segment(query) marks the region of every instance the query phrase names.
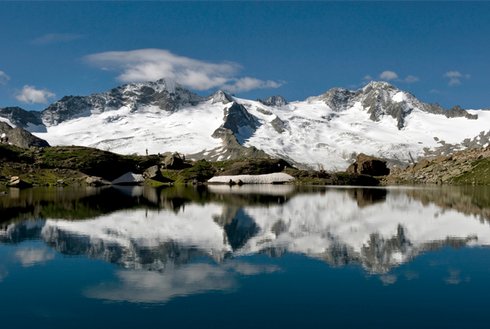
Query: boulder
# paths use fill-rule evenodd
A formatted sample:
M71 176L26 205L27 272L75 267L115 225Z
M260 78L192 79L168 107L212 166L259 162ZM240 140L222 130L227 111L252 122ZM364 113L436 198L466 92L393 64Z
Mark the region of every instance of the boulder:
M149 179L164 183L169 182L173 182L173 180L163 176L158 165L155 165L150 167L143 172L143 176L145 179Z
M22 180L19 176L12 176L7 184L8 187L21 188L25 188L32 187L32 184Z
M168 154L165 158L163 162L164 167L167 169L183 169L186 167L185 164L185 157L180 155L180 154L176 152L172 154Z
M386 161L382 160L378 158L366 155L362 153L356 157L356 161L347 168L347 172L350 173L362 175L379 176L384 176L389 175L390 171L386 164Z

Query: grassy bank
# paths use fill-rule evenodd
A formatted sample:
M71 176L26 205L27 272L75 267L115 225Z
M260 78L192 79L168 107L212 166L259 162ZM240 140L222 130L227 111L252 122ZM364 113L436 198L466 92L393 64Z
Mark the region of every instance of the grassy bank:
M132 155L121 155L88 147L70 146L25 149L7 145L0 145L0 188L4 189L11 176L19 176L23 180L36 186L75 185L84 185L86 176L96 176L111 181L127 172L142 173L145 169L158 164L165 181L170 181L174 184L193 184L203 182L216 175L236 175L247 174L256 175L277 172L285 172L295 177L295 184L314 185L378 185L378 180L369 176L341 173L333 173L299 170L280 159L242 159L212 162L203 160L195 161L181 161L177 164L168 164L169 154L144 156ZM154 186L161 185L158 181L148 179L147 183Z

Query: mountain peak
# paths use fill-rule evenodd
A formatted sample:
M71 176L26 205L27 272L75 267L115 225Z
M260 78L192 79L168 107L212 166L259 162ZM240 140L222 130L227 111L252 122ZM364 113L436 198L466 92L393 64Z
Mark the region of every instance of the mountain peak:
M385 81L371 81L365 85L362 89L365 92L367 92L372 89L379 90L399 90L395 86Z
M211 99L213 104L221 102L221 103L226 104L234 101L232 96L225 92L221 90L219 90L209 97Z
M160 93L165 91L169 93L175 93L177 88L183 88L178 84L174 80L166 78L163 78L155 81L133 82L126 84L114 88L109 92L118 90L120 92L125 93L138 91L143 89L150 88L155 92Z

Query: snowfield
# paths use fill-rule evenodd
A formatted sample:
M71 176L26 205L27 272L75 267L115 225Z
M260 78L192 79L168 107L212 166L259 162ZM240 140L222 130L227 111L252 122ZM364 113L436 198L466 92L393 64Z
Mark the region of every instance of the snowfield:
M34 133L39 137L46 140L52 145L77 145L93 147L122 154L145 154L146 150L151 154L176 151L186 154L195 153L221 146L221 140L210 137L223 119L223 106L207 102L195 107L185 108L175 112L167 112L153 106L141 108L136 112L131 112L129 108L123 107L117 110L104 112L63 122L57 125L48 127L46 133Z

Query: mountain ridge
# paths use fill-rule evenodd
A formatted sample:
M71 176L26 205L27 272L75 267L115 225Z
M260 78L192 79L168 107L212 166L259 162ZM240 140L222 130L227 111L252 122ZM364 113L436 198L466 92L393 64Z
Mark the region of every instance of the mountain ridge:
M428 104L386 82L373 81L356 90L333 88L320 95L310 97L303 101L287 102L282 96L272 96L267 99L254 101L235 97L220 90L207 97L200 96L165 78L154 82L126 84L107 91L86 96L66 96L50 105L38 115L28 111L0 109L0 118L14 126L18 125L46 140L52 145L80 145L100 148L122 154L175 151L195 157L216 160L234 159L249 153L251 147L274 157L280 157L301 166L341 170L346 168L357 154L362 152L387 159L391 164L408 164L422 157L434 154L446 154L466 148L487 146L490 140L478 137L490 128L490 115L487 111L465 110L457 106L447 110L436 104ZM231 139L234 148L238 152L228 152Z

